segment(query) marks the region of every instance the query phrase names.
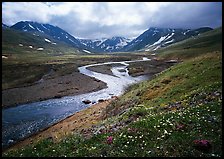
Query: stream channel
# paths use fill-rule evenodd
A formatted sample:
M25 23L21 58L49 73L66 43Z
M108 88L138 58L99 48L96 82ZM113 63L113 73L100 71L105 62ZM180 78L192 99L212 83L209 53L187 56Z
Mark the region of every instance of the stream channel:
M145 80L149 78L148 76L143 76L133 77L129 76L127 67L129 64L127 63L133 62L146 61L150 59L144 57L143 60L128 61L118 62L109 62L105 63L95 64L84 66L78 68L80 73L93 77L102 81L107 84L107 88L94 92L79 95L71 96L66 96L61 98L55 99L51 99L43 101L25 104L14 107L7 108L2 110L2 148L6 148L25 138L58 122L75 113L88 107L93 104L84 104L82 101L87 99L93 102L96 102L100 99L109 99L113 96L118 96L124 93L125 88L132 84ZM120 66L112 67L111 70L114 76L109 75L95 72L87 69L88 67L100 65L105 65L107 64L123 64ZM120 71L124 69L126 71Z

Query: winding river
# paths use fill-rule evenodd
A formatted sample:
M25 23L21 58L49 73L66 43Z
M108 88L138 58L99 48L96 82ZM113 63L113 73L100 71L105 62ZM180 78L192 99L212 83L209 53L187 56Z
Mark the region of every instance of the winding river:
M87 99L93 102L96 102L100 99L109 99L112 95L117 96L122 94L127 86L148 79L148 76L143 76L133 77L129 76L127 67L129 62L134 62L151 60L147 58L143 58L143 60L128 61L116 62L109 62L105 63L95 64L84 66L78 68L81 73L98 79L106 83L107 83L107 88L94 92L79 95L71 96L67 96L57 99L51 99L43 101L26 104L20 105L16 107L7 108L2 110L2 148L5 148L17 142L18 141L31 135L58 122L75 113L92 105L93 104L84 104L82 101ZM107 64L123 64L120 66L112 67L111 70L114 76L109 75L95 72L87 69L88 67L100 65L105 65ZM124 70L126 71L119 71Z

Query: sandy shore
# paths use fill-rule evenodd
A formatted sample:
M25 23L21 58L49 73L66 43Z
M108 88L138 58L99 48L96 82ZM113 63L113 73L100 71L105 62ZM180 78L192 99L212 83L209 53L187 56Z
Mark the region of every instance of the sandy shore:
M82 74L78 72L73 72L72 74L68 74L66 75L53 78L44 77L42 80L37 83L30 86L15 88L4 90L2 92L2 106L4 107L15 106L19 104L23 104L38 101L40 101L53 98L59 98L65 96L72 95L76 95L91 92L99 90L107 87L105 83L96 79Z
M16 144L5 150L2 151L5 151L14 150L30 144L35 143L42 139L50 139L56 142L60 141L60 139L62 139L66 136L73 133L78 133L85 129L91 128L92 126L102 120L102 113L105 108L110 104L113 99L109 99L111 100L105 100L104 102L98 103L81 111L74 114L48 128L37 133L29 137L24 140L19 142Z

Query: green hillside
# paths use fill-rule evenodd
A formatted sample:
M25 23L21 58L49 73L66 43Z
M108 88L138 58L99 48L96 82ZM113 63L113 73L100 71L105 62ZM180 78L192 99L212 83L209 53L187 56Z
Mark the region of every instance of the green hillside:
M222 54L221 47L222 39L220 38L222 33L220 28L204 34L195 39L190 39L162 50L157 54L161 58L180 58L184 62L177 64L158 74L151 80L136 84L127 89L126 93L110 104L104 112L104 120L91 130L92 137L86 138L80 134L72 135L68 137L56 144L49 140L44 140L34 145L30 145L19 150L4 153L3 156L27 156L31 157L46 156L66 156L74 157L78 156L97 157L158 157L222 157ZM200 139L203 145L197 144ZM102 133L97 133L100 129ZM209 143L206 147L204 143Z
M2 54L7 54L5 55L12 54L22 54L26 55L26 53L31 53L41 55L48 55L67 54L83 54L85 53L79 51L75 48L68 45L62 42L54 40L51 38L45 35L46 36L37 36L30 33L23 32L12 29L2 29ZM45 41L45 39L47 39L51 41L49 42ZM36 50L39 48L43 48L43 50ZM32 48L28 47L32 45Z
M157 53L159 57L166 58L178 58L183 59L195 57L199 55L200 54L216 50L219 51L223 50L222 49L222 26L211 31L206 32L198 36L187 39L183 41L179 42L176 43L161 49L156 50L155 53Z

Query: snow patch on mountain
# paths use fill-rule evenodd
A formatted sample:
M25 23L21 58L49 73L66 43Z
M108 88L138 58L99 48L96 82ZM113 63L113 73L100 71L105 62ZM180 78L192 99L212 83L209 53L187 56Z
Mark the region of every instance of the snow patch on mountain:
M34 29L35 31L35 29L32 25L28 24L30 28Z
M166 44L174 42L174 39L173 39L169 41L167 41L163 44Z
M45 38L44 40L49 43L51 43L51 41L50 40Z
M89 51L84 49L83 51L89 54L93 54Z
M160 43L166 39L168 35L161 37L159 40L152 44L152 45L156 45Z

